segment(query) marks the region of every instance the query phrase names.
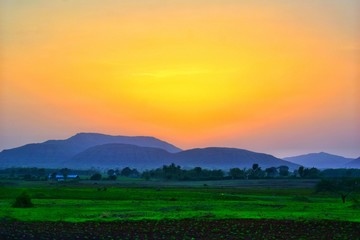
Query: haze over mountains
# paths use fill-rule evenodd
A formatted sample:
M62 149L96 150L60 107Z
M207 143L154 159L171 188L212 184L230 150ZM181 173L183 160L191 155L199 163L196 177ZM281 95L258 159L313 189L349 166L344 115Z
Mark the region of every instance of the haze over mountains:
M193 149L183 151L171 144L153 137L144 137L112 136L94 133L81 133L64 140L50 140L42 143L30 144L0 152L0 168L16 166L17 167L40 167L51 168L62 167L87 169L92 167L99 168L119 168L128 166L143 169L156 168L166 164L174 163L184 167L194 167L198 166L206 168L218 168L225 169L233 167L245 168L249 168L255 163L259 164L262 168L285 165L292 169L299 167L298 165L275 157L269 154L259 153L241 149L231 148L209 147L211 148Z
M20 147L7 150L0 151L0 167L22 166L25 167L59 167L63 166L63 163L71 159L71 158L85 150L94 146L112 143L120 143L138 145L136 146L150 147L163 149L169 152L178 152L182 150L168 143L152 137L136 136L138 137L120 136L113 136L95 133L80 133L64 140L50 140L42 143L28 144Z
M298 165L279 159L267 154L253 152L241 149L229 148L215 148L217 147L198 149L192 149L175 153L170 153L162 149L123 144L106 144L90 148L76 155L70 160L63 164L75 168L83 168L83 166L101 167L105 167L109 168L130 166L142 169L160 167L165 164L169 164L174 163L186 168L190 168L198 166L205 168L217 168L226 169L236 167L245 168L250 168L253 163L257 163L263 168L268 167L285 165L292 169L298 167Z
M346 165L349 167L356 168L360 168L360 157L351 161Z
M345 168L354 167L354 162L353 164L354 159L350 158L346 158L341 156L331 154L323 152L319 152L321 153L311 153L303 155L296 156L283 158L285 160L301 165L305 167L327 168Z

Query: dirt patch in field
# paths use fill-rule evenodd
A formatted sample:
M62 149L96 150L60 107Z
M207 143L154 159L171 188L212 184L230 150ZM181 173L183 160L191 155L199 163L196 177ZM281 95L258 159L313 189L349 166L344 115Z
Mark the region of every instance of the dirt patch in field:
M14 240L19 239L129 239L270 239L359 239L360 223L337 221L308 221L274 220L236 219L212 220L202 219L167 220L118 221L114 222L86 222L80 223L58 222L34 222L0 221L0 238L5 240L10 239Z

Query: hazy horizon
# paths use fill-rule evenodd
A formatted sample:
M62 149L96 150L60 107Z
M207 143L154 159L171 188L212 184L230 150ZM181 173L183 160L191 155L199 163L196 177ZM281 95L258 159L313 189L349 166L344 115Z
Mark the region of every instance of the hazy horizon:
M276 153L261 151L262 150L249 149L237 146L216 145L200 146L196 146L189 148L182 148L179 146L173 143L166 140L167 139L163 139L157 138L159 139L167 142L174 145L184 151L186 150L198 148L218 147L231 148L238 148L261 153L265 153L270 154L276 157L281 158L296 156L301 155L305 155L311 153L320 153L325 151L317 151L313 152L309 151L299 152L294 152L290 151L286 153L286 152L281 155L281 153ZM17 146L12 147L10 148L0 149L0 151L14 148L23 146L23 145L35 143L40 143L44 142L48 140L64 140L73 136L80 133L86 133L84 132L79 132L72 135L62 139L58 138L54 138L41 140L40 141L30 142ZM325 152L330 154L337 155L349 158L353 158L355 159L359 157L358 155L349 156L341 154L342 153L329 152ZM94 132L85 132L90 134L93 133L98 134L102 134L114 136L123 136L125 135L117 134L109 134ZM143 136L145 135L134 135L131 137L136 137ZM155 136L144 136L147 137L153 137L158 138Z
M266 1L202 0L198 1L178 0L167 2L156 0L84 0L74 1L52 0L5 0L0 3L0 151L30 143L41 142L51 139L65 139L79 132L94 132L114 135L137 136L154 136L184 149L213 146L241 148L282 157L318 152L324 152L354 158L360 157L360 1L348 0L287 1L283 0Z

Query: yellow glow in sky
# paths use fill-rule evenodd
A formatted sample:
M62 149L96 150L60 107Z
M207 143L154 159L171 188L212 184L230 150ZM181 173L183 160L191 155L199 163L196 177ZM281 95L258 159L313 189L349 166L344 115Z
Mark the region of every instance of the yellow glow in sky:
M355 1L343 2L339 0L309 2L276 0L269 4L259 1L174 1L170 2L158 1L36 1L2 1L1 38L1 82L0 129L4 136L0 143L5 148L22 141L14 140L20 136L26 135L25 139L46 139L54 136L65 137L81 131L106 133L118 135L152 135L172 142L184 148L212 145L233 146L281 154L287 152L332 150L352 154L360 154L356 141L360 139L357 109L359 109L359 34L356 8L360 5ZM340 143L328 139L338 137ZM316 128L318 135L310 137ZM348 141L348 145L343 144L344 139Z

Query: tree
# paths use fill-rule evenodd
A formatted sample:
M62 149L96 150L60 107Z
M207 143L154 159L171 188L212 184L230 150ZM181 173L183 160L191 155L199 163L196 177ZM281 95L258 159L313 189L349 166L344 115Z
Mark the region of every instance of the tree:
M319 171L318 169L313 167L314 168L305 168L304 171L304 177L307 178L319 178L320 173L320 169Z
M147 180L150 180L151 174L149 170L147 170L143 172L141 176L143 178Z
M163 170L164 178L169 179L167 180L174 179L180 179L182 175L182 171L180 166L177 166L173 163L169 165L170 166L164 165L162 169Z
M52 174L51 172L50 179L55 180L56 178L57 173L55 172L53 172Z
M139 171L135 168L131 170L130 178L131 177L139 177L140 175Z
M278 167L279 171L279 175L283 177L285 177L289 175L289 167L284 165Z
M12 207L17 208L29 208L33 207L33 202L32 204L31 199L29 195L24 191L21 195L18 196L12 206Z
M203 178L204 177L204 173L202 168L200 167L195 167L195 168L188 170L182 170L181 177L182 175L181 180L198 180Z
M60 173L63 175L65 182L70 171L68 168L62 168L60 171Z
M107 172L107 175L110 177L114 175L115 175L115 170L111 169L110 168Z
M298 169L298 171L300 178L303 178L304 176L304 167L302 166L301 165Z
M200 167L196 167L193 169L197 176L201 176L202 170L202 168Z
M131 168L127 167L126 166L123 170L122 168L120 175L121 173L121 176L129 177L130 176L132 172Z
M230 175L232 179L237 179L244 178L244 171L238 168L231 168L229 172L229 176Z
M216 170L212 170L211 173L211 179L217 179L215 180L222 179L224 176L224 172L220 169Z
M26 174L23 176L23 180L28 181L29 181L33 180L33 176L30 174Z
M269 167L271 168L266 168L265 170L266 176L272 178L277 176L278 175L278 171L276 167Z
M94 174L90 177L90 181L91 180L97 181L102 179L102 175L100 173L96 173Z
M358 182L359 182L359 179L355 179L354 178L350 179L340 179L342 180L336 179L331 180L327 179L324 179L319 182L315 187L316 192L332 192L337 194L340 195L341 199L342 199L342 203L346 203L346 198L352 193L360 190Z
M114 169L110 169L107 171L108 179L111 180L116 180L117 179L117 175L115 174L115 170Z
M111 175L107 178L110 180L115 181L117 178L117 176L115 175Z
M37 175L38 179L43 180L41 179L46 179L46 170L43 168L39 168L37 172Z
M257 163L256 163L252 165L252 169L248 170L248 174L249 178L256 179L264 177L264 170L263 172Z

